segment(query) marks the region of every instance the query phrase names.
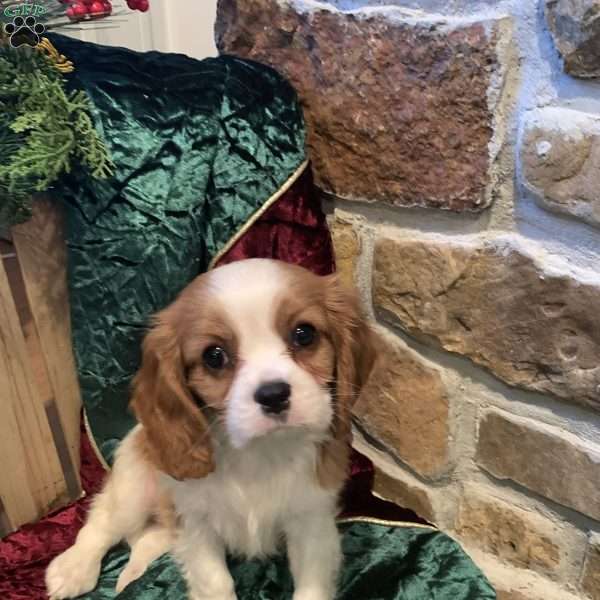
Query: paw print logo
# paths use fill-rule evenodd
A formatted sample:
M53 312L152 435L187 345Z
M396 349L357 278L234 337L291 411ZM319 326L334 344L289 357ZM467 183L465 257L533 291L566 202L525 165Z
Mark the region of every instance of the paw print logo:
M38 23L34 16L28 16L25 20L22 16L18 16L13 19L12 23L8 23L4 25L4 31L10 36L9 39L11 45L16 48L24 45L28 45L34 48L40 41L40 36L45 30L43 23Z

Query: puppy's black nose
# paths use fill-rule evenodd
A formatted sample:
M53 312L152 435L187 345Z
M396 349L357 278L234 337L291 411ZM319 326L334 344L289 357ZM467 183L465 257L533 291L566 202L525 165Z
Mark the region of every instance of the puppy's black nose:
M254 397L257 403L261 405L264 412L268 414L278 414L288 409L290 404L291 386L286 382L281 380L277 380L264 383L259 386L255 392Z

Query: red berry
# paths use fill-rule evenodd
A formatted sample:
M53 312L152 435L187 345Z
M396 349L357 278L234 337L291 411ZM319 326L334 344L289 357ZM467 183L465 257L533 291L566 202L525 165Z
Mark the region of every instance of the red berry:
M105 8L105 6L102 2L98 0L94 0L92 4L88 8L90 15L95 17L100 16L104 16L108 14Z
M87 7L83 4L79 2L77 2L71 6L73 13L74 18L81 18L86 16L88 12L88 11Z
M149 8L149 1L147 0L127 0L128 7L133 10L138 10L142 12L146 12Z

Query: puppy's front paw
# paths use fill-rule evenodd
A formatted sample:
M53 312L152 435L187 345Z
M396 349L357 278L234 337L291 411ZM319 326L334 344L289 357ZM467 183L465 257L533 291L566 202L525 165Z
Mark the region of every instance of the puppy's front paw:
M207 595L205 594L191 594L188 600L237 600L237 596L236 596L235 592L226 592L222 593L219 593Z
M209 582L205 580L204 585L195 585L189 594L189 600L237 600L232 580L229 578L222 581L218 581L218 576Z
M61 600L76 597L95 589L100 572L101 562L94 557L87 557L77 546L73 546L53 560L48 567L45 576L47 590L50 600Z
M333 595L321 589L315 588L298 588L293 595L292 600L333 600Z
M115 589L116 593L119 593L124 590L127 585L132 582L136 580L145 572L147 565L138 563L132 563L130 562L121 573L117 581Z
M237 600L233 579L228 571L223 564L223 568L216 568L200 573L189 571L186 572L186 579L189 591L188 595L190 600Z

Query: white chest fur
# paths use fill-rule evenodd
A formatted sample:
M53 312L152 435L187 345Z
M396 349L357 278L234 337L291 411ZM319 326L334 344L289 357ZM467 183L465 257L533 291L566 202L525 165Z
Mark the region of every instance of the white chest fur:
M269 555L275 552L284 535L286 522L309 512L323 512L334 515L336 498L335 494L320 487L315 477L316 443L303 435L290 436L288 431L286 435L274 435L255 441L241 450L220 446L216 452L216 470L204 479L170 483L177 511L181 515L184 528L203 529L208 526L232 553L249 557Z

